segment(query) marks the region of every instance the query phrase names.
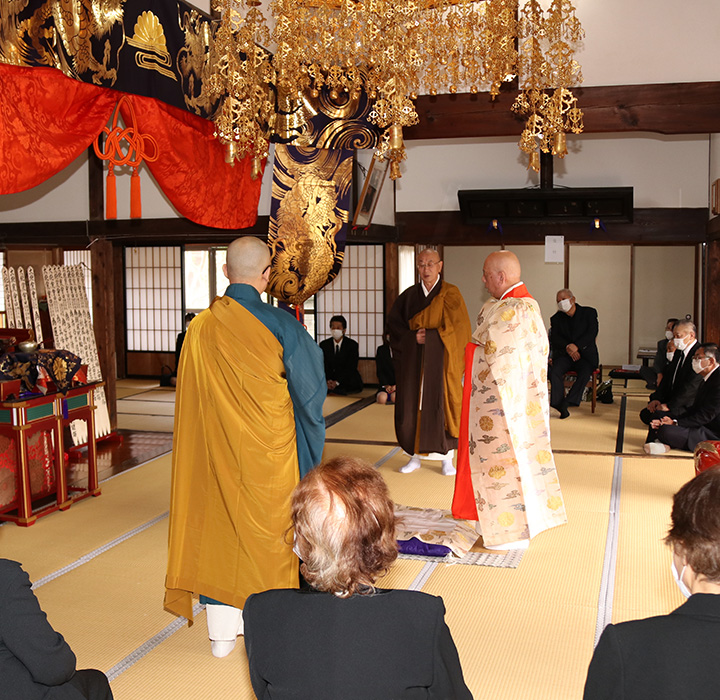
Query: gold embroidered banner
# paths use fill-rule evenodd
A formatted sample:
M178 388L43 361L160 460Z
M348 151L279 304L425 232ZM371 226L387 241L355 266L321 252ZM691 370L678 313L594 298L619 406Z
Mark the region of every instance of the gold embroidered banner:
M352 173L353 151L349 149L320 149L277 145L275 152L271 213L268 239L272 254L272 270L268 292L281 301L290 304L300 305L336 277L342 266L348 222Z

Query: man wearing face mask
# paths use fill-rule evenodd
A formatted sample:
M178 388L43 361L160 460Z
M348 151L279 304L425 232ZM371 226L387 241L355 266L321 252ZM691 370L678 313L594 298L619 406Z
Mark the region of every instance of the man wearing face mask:
M579 406L582 398L582 394L593 372L598 366L599 360L596 342L598 331L598 317L595 308L578 305L573 294L569 289L562 289L556 295L558 310L551 318L550 340L552 355L552 362L549 373L551 386L550 405L559 411L562 419L569 417L569 406ZM576 379L566 397L564 389L564 376L569 370L577 373Z
M646 388L651 389L655 389L659 384L666 368L672 360L674 353L668 354L667 348L669 341L673 339L674 326L678 323L678 319L674 318L669 318L666 323L666 328L664 337L658 341L656 354L652 366L647 366L643 365L640 370L640 375L646 382Z
M603 632L590 663L583 696L584 700L677 700L682 697L697 700L717 700L720 681L720 667L717 662L717 649L720 642L720 486L720 469L713 468L701 473L682 487L674 496L671 518L672 526L665 542L673 548L672 563L673 577L687 601L670 614L608 625Z
M324 362L328 391L340 395L345 395L360 392L363 388L363 381L358 370L359 354L359 347L357 342L346 336L347 322L343 315L334 315L330 321L330 328L332 337L324 340L319 344L324 356Z
M702 380L693 403L686 411L674 418L667 415L651 421L647 441L644 447L646 454L663 454L673 448L682 450L693 451L699 442L707 440L720 440L720 372L716 371L718 367L718 345L707 343L699 346L691 362L693 372Z
M646 408L640 412L640 417L643 423L650 425L651 421L667 416L674 418L681 414L692 405L702 380L692 369L692 359L699 345L696 326L690 321L682 321L677 323L673 331L673 340L676 350L672 360L666 369L657 390L650 395L650 400Z

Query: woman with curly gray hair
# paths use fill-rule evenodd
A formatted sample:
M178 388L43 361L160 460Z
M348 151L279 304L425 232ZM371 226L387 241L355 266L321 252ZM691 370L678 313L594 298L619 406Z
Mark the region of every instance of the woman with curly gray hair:
M473 698L463 680L457 651L446 623L442 599L419 592L376 588L375 583L397 558L394 507L382 477L369 463L343 456L318 466L303 478L292 496L292 518L295 531L295 550L302 562L300 569L310 589L271 590L249 597L244 610L245 640L253 689L260 700L338 700L374 700L435 698L445 700Z

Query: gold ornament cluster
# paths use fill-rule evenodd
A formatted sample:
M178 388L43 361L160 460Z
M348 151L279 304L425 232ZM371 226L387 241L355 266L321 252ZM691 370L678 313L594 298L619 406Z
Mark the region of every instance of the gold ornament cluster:
M256 0L215 0L222 17L210 53L207 80L223 102L216 119L218 137L233 150L232 158L249 153L264 158L275 120L273 99L267 87L272 84L283 98L298 101L316 98L326 89L331 99L356 98L365 90L371 104L370 121L384 131L376 155L390 161L391 178L400 178L400 164L405 157L402 129L419 123L415 103L418 94L428 94L489 91L496 98L503 83L517 80L520 91L512 109L527 120L518 146L530 156L530 167L539 169L539 150L561 156L566 155L565 133L583 131L582 116L570 88L583 80L574 53L584 34L570 0L554 0L546 13L537 0L528 0L520 6L519 0L270 0L274 27L271 33ZM262 47L274 46L272 55Z

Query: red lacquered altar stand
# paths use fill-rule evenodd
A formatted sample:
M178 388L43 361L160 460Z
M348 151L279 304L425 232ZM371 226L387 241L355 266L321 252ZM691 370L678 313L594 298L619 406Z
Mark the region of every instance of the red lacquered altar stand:
M30 526L40 517L58 510L66 510L76 501L91 496L98 496L101 492L98 483L94 413L94 390L102 386L103 381L73 386L64 394L53 392L28 398L0 401L0 434L15 442L17 496L12 502L4 505L0 511L0 520L11 521L21 526ZM87 488L69 488L67 482L63 434L64 426L77 419L87 421L88 479ZM32 494L28 453L28 439L38 431L47 431L53 434L54 475L55 479L51 490L36 496ZM50 495L54 495L54 502L40 506L33 511L33 500L46 499Z

